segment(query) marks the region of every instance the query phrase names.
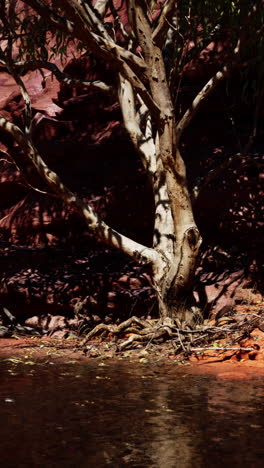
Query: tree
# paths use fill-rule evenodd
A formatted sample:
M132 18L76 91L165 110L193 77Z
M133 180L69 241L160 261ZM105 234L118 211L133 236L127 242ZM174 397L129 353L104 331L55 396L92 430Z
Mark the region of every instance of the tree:
M181 138L184 131L199 110L203 102L223 80L239 67L245 67L250 60L254 62L259 60L257 48L261 42L263 1L249 2L204 1L200 2L168 0L163 2L140 0L117 1L113 0L82 1L76 0L52 1L46 0L1 0L1 43L0 56L1 62L19 85L26 104L24 131L0 116L0 127L11 135L54 193L84 218L91 233L110 247L118 249L138 262L149 267L158 300L162 333L168 333L176 326L192 325L198 320L193 295L193 280L201 243L201 236L195 221L192 207L194 195L189 191L185 164L181 154ZM124 125L142 162L153 190L155 216L152 246L148 247L128 238L105 224L95 211L69 190L43 160L33 142L31 132L31 110L30 99L23 81L23 75L27 70L47 68L51 70L58 79L72 86L81 85L87 88L91 87L116 96L122 111ZM198 57L201 50L221 33L228 38L228 50L226 62L210 79L195 97L190 107L181 115L175 112L175 102L184 64L193 57ZM82 81L68 77L52 63L52 53L67 54L67 44L74 39L80 51L86 51L108 62L116 74L116 86L112 87L101 81ZM129 24L122 24L119 12L126 5ZM14 52L15 45L20 47L20 55ZM249 55L254 48L254 56Z

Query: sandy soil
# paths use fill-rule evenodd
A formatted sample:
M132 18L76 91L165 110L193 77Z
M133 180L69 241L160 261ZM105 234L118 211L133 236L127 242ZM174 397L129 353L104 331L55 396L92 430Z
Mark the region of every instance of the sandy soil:
M203 375L213 375L220 379L227 379L246 380L264 377L264 332L256 328L250 333L249 337L232 349L221 351L212 349L195 352L187 359L180 355L175 356L170 342L149 349L143 348L125 351L121 353L116 353L116 344L112 341L102 343L96 340L89 344L88 350L85 355L83 350L78 349L78 339L62 339L42 338L0 339L0 360L13 360L17 362L32 364L39 362L80 362L90 360L107 360L111 361L122 360L144 364L154 363L163 361L169 365L181 366L185 372ZM254 349L250 351L243 351L244 348ZM224 346L224 339L218 345Z

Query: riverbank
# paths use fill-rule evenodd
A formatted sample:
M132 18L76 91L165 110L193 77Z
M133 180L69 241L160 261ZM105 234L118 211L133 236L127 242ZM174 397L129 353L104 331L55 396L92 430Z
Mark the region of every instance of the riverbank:
M227 346L225 339L220 340L212 346L197 349L187 356L187 352L176 356L171 342L161 344L118 352L116 343L112 340L101 342L97 340L90 342L85 352L77 346L81 342L77 339L60 339L41 337L0 339L0 360L6 360L16 365L22 363L30 367L45 364L53 365L59 363L79 363L91 360L98 362L98 367L121 360L130 363L139 363L143 366L150 366L159 363L167 367L170 374L175 368L189 374L211 375L221 379L247 380L264 377L264 332L256 328L243 340L235 346Z

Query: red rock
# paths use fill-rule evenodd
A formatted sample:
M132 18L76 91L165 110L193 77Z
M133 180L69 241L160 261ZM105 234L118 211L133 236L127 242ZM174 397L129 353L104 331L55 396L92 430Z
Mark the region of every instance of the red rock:
M122 125L119 107L111 96L104 96L100 93L61 85L45 70L46 88L42 87L42 78L39 72L35 71L25 75L24 80L32 98L34 115L33 138L48 164L57 170L69 186L91 204L107 222L118 229L123 228L128 234L147 245L151 242L153 200L151 191L146 189L146 181L141 167L130 163L134 154ZM28 186L22 186L23 180L17 168L1 161L0 172L0 233L9 241L30 245L51 245L59 243L61 239L70 239L74 244L74 234L82 234L85 229L84 223L63 205L50 198L33 194ZM233 176L228 186L217 183L203 192L197 201L195 214L204 238L229 245L242 241L247 248L251 238L260 239L257 216L258 202L257 196L261 188L256 177L250 179L240 163L232 169ZM233 273L230 269L220 270L214 256L210 259L208 254L204 261L209 269L202 287L207 302L220 316L226 306L231 311L235 303L249 299L254 303L262 299L259 295L251 296L252 288L245 288L240 282L243 271ZM200 85L222 59L228 43L211 44L201 52L198 63L190 62L185 67L183 79L187 79L189 88ZM227 134L215 124L215 100L208 106L183 143L189 145L186 159L191 161L193 150L198 163L204 164L202 152L197 156L197 149L201 142L201 125L208 128L206 138L217 138L220 133L224 143L230 141L222 136ZM22 125L24 104L17 86L6 73L0 72L0 106L1 114ZM91 56L84 56L80 59L75 59L66 64L64 71L72 76L89 79L102 78L109 84L115 83L114 74L103 60L92 61ZM137 289L143 285L141 279L124 275L127 280L120 279L113 284L114 289L126 288ZM248 193L253 197L250 203L250 211L256 206L253 214L256 218L254 230L243 221L243 206L248 207ZM123 25L128 28L126 2L113 0ZM118 304L117 294L108 295L107 308L116 308ZM27 295L26 287L16 279L17 293ZM230 216L234 203L233 193L236 193L236 204L241 208ZM56 297L51 293L46 299L56 307ZM4 139L1 149L6 149L5 142L12 146L12 140ZM113 19L109 9L105 20L110 23ZM153 17L158 14L161 5L157 4ZM257 263L252 262L252 274L258 267ZM214 149L221 154L222 150L218 143ZM191 177L196 177L195 169L192 164ZM123 39L119 30L118 40L121 44ZM41 298L41 292L37 291L34 297ZM239 230L233 220L240 221ZM212 54L219 61L213 63ZM55 62L61 68L59 59ZM71 160L75 155L73 167Z
M138 278L130 278L129 285L131 289L138 289L142 287L142 283L140 279Z

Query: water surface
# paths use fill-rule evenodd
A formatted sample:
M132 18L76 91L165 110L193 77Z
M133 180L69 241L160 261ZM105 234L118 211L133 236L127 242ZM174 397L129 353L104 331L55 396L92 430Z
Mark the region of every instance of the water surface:
M211 377L195 376L187 374L173 366L137 364L119 361L104 365L95 360L80 364L32 364L23 365L2 360L0 364L1 385L0 390L0 439L1 467L59 467L129 467L133 468L154 467L162 468L183 467L264 467L264 387L261 380L253 382L224 382Z

